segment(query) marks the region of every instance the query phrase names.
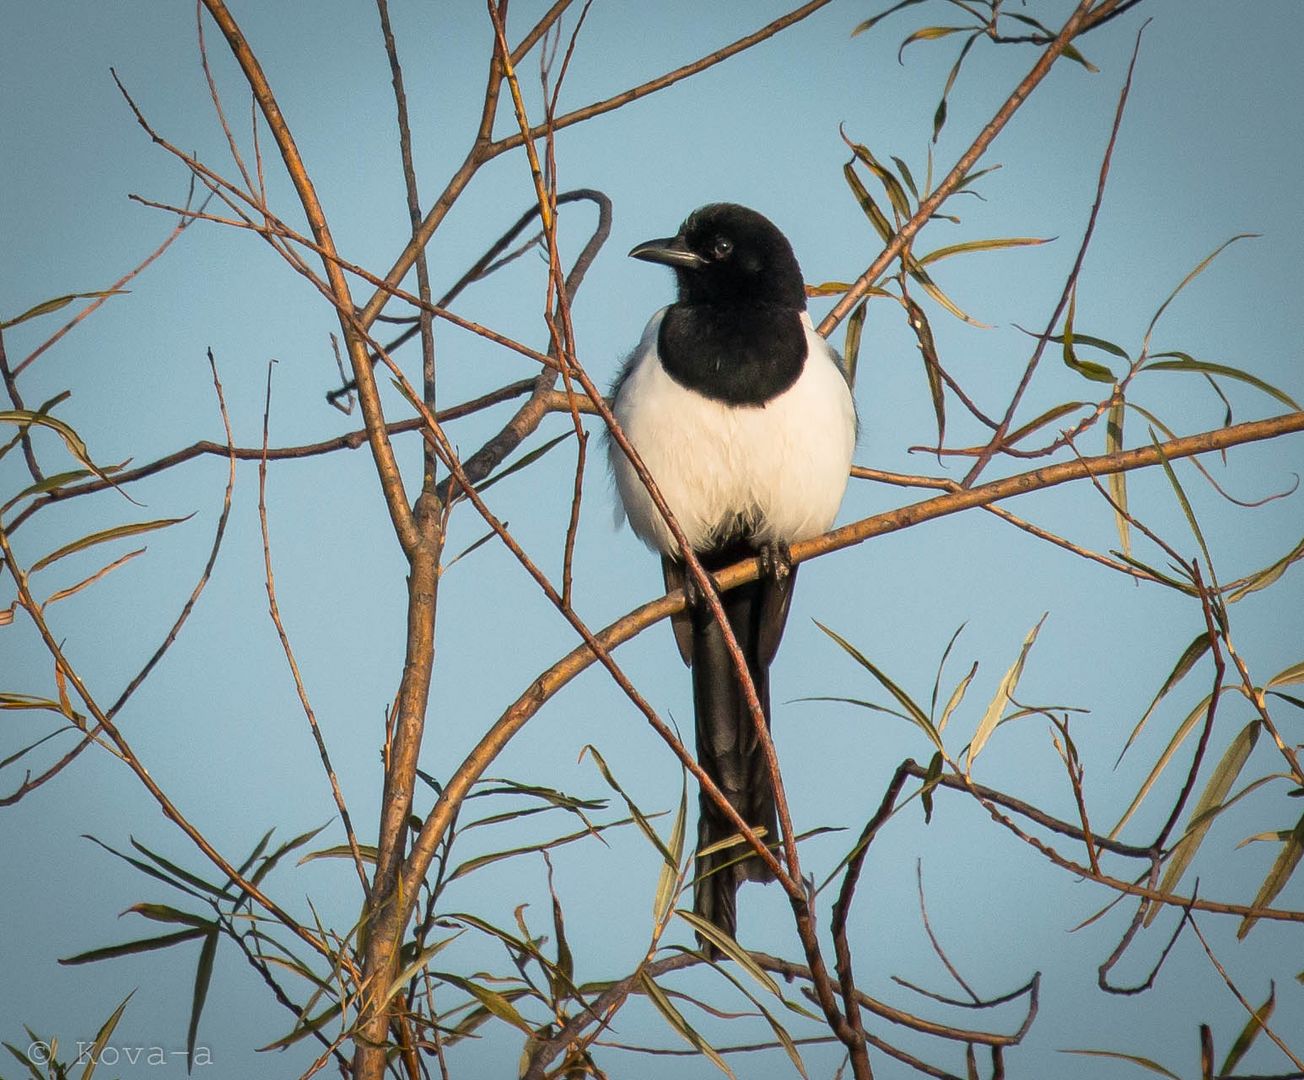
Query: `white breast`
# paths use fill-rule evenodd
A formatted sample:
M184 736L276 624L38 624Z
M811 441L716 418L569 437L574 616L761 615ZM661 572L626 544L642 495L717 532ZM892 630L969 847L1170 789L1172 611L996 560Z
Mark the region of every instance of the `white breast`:
M613 407L618 421L647 466L692 548L703 551L741 515L748 521L757 542L793 542L825 532L833 523L846 486L855 442L855 414L850 391L831 350L803 316L809 354L802 373L792 387L763 406L741 407L714 401L681 386L666 373L655 353L664 308L648 325ZM672 534L623 452L613 441L610 445L611 462L623 510L636 534L653 548L668 554L677 550Z

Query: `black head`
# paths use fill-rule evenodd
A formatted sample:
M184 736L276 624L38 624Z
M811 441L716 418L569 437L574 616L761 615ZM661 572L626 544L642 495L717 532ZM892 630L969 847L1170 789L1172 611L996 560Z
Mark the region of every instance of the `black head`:
M737 204L717 203L700 207L685 220L676 236L642 243L629 252L631 257L671 266L675 270L681 303L769 303L802 311L806 307L802 273L787 238L772 222L757 212Z

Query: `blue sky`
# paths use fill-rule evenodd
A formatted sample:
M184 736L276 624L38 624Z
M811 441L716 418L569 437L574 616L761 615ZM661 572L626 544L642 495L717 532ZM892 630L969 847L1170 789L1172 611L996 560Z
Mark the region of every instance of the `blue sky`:
M952 259L936 268L939 284L989 329L970 328L929 307L944 364L991 409L1003 407L1030 350L1023 328L1044 325L1076 251L1136 30L1151 15L1095 241L1078 288L1076 328L1136 349L1156 308L1188 271L1226 238L1249 231L1167 309L1153 346L1243 367L1299 398L1304 334L1299 39L1304 13L1292 0L1235 5L1152 0L1082 42L1099 75L1061 63L995 142L980 193L949 205L962 222L931 224L915 250L992 236L1056 237L1045 246ZM946 678L981 665L952 742L960 748L1029 629L1049 611L1020 688L1029 700L1090 708L1074 725L1095 807L1112 820L1209 681L1203 668L1175 693L1116 772L1116 750L1199 625L1199 610L972 512L874 541L806 566L774 681L776 739L799 827L861 826L901 757L929 753L920 735L888 716L800 698L883 696L812 620L834 627L913 693L927 698L945 642L964 623ZM614 231L573 308L581 362L604 383L672 289L668 274L623 256L706 201L729 199L761 209L789 234L809 282L854 279L879 246L842 179L846 135L923 173L933 110L955 50L947 41L894 51L909 30L947 19L944 4L921 5L854 39L849 31L881 5L834 3L783 35L672 89L558 136L559 185L602 188L614 201ZM166 236L171 218L127 199L184 200L186 171L149 141L112 85L111 65L160 133L232 173L200 69L191 8L70 2L11 10L0 45L0 318L60 293L103 288ZM869 992L934 1016L888 977L946 985L921 926L914 889L919 860L934 929L981 992L1000 993L1044 970L1042 1013L1009 1076L1126 1076L1134 1066L1059 1055L1061 1047L1113 1047L1193 1072L1198 1022L1210 1021L1223 1053L1244 1017L1192 937L1180 942L1151 995L1121 1000L1095 990L1095 971L1125 923L1119 909L1094 930L1066 933L1110 898L1055 871L957 796L941 795L930 827L912 806L881 836L866 867L855 938ZM328 437L359 425L322 402L333 381L331 309L254 236L203 223L23 376L28 403L73 389L61 411L101 462L144 461L221 431L204 350L214 350L240 444L258 444L267 361L276 359L270 438L280 446ZM22 1025L84 1039L131 988L140 987L119 1031L123 1044L184 1046L194 951L67 969L56 958L151 931L127 906L171 897L81 837L125 847L132 836L196 870L202 865L118 761L94 751L0 818L5 865L0 1038L22 1040ZM265 607L254 467L241 465L227 539L211 583L181 639L122 717L148 769L225 852L238 859L271 824L286 838L335 815ZM402 662L403 567L365 450L272 468L270 517L280 605L356 823L369 834L378 813L378 741ZM345 258L384 273L407 230L387 67L371 5L324 2L236 6L296 135ZM14 536L20 559L119 521L195 514L149 541L149 553L61 606L54 624L90 684L110 701L158 642L200 573L220 505L226 464L209 458L134 486L143 509L106 495L47 511ZM443 578L433 704L422 766L443 777L532 678L575 644L573 634L500 545L484 545ZM548 704L491 771L596 798L609 793L580 748L593 743L645 809L673 809L679 789L676 765L607 676L592 670ZM393 4L414 121L417 175L428 201L463 158L478 111L489 32L482 6ZM606 96L727 43L785 10L780 3L621 5L595 3L561 97L564 110ZM634 833L559 851L556 876L585 980L624 973L644 945L657 857ZM931 407L916 350L894 305L871 305L856 388L863 426L858 463L930 474ZM660 591L656 562L614 518L606 472L592 452L577 551L576 606L590 626L602 626ZM296 1075L306 1061L253 1055L289 1026L234 951L221 951L201 1033L221 1075ZM485 167L430 246L435 291L452 282L533 198L524 155L514 152ZM1220 499L1182 469L1223 580L1269 563L1300 540L1300 496L1245 510ZM570 444L492 489L490 502L547 572L559 576L574 464ZM1246 996L1260 1002L1277 979L1279 1030L1304 1031L1297 934L1261 923L1238 950L1227 923L1202 922ZM1233 607L1235 644L1260 680L1302 658L1304 571ZM935 160L944 172L1033 61L1031 50L978 45L956 85ZM1071 799L1043 721L998 731L976 777L1071 817ZM1275 854L1270 844L1234 845L1250 833L1286 827L1280 798L1247 804L1207 840L1200 895L1247 901ZM541 349L545 263L531 254L465 294L457 310ZM519 359L453 328L439 330L440 403L453 403L533 372ZM504 864L457 885L448 904L509 924L517 902L546 924L547 885L538 859ZM617 657L663 715L691 727L690 685L664 626L622 647ZM1080 484L1011 502L1010 509L1098 551L1118 545L1108 505ZM357 916L357 882L343 862L278 870L275 894L344 928ZM1304 467L1297 435L1209 464L1241 500L1283 490ZM1155 373L1136 398L1184 433L1217 426L1223 407L1200 380ZM24 625L0 629L0 690L49 691L49 660ZM752 887L743 893L743 939L771 952L797 953L781 894ZM1195 550L1162 475L1133 477L1131 501L1160 532ZM1098 393L1049 355L1020 415ZM520 1039L501 1028L461 1052L466 1076L514 1068ZM210 60L239 133L248 134L248 101L218 34L209 26ZM914 500L900 490L853 481L841 514L848 521ZM708 1062L614 1057L611 1075L709 1076ZM619 1039L677 1045L641 1002L622 1015ZM44 733L40 717L6 713L0 758ZM58 315L5 333L9 358L22 358L60 322ZM847 847L842 835L811 840L804 860L822 878ZM501 410L449 428L468 453L501 423ZM1282 411L1262 394L1229 386L1238 421ZM484 531L468 506L454 516L448 550L458 552ZM584 243L592 211L571 207L561 215L566 251ZM1229 699L1213 742L1218 754L1251 715ZM1138 976L1162 946L1163 918L1123 966ZM271 202L296 224L293 193L268 159ZM465 941L459 964L504 966L493 947ZM93 553L50 576L53 589L97 568ZM812 1075L832 1075L839 1056L820 1046L806 1054ZM13 453L0 462L0 491L25 482ZM1260 1046L1245 1067L1280 1072L1283 1059ZM1072 5L1054 1L1027 8L1055 26ZM520 2L510 24L519 34L544 5ZM951 445L979 437L953 407ZM1168 774L1136 835L1157 827ZM412 437L398 449L409 480L420 474ZM528 445L561 433L567 420L552 417ZM1264 739L1250 767L1274 768ZM521 842L505 829L484 850ZM1277 902L1301 907L1295 882Z

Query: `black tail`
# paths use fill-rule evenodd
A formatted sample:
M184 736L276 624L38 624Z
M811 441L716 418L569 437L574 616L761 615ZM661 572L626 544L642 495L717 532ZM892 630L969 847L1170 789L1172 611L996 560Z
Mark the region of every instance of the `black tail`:
M777 844L779 836L772 780L744 692L722 634L707 605L700 602L691 613L691 647L688 658L692 667L698 761L749 827L764 828L766 843ZM726 592L721 597L725 613L748 666L768 727L770 719L768 673L786 617L793 578L791 573L778 581L768 576ZM733 937L736 931L736 891L743 880L770 881L774 877L763 861L741 842L697 860L694 900L694 912ZM702 851L737 834L737 828L709 796L701 794L697 850ZM731 564L749 552L737 549L702 560L709 571Z

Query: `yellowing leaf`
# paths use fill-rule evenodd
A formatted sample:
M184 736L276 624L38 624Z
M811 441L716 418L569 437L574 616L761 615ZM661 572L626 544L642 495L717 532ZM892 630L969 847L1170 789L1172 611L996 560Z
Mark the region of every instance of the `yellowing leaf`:
M1107 479L1111 497L1115 505L1115 520L1123 551L1126 555L1131 553L1126 480L1126 472L1111 472ZM1125 411L1125 401L1121 395L1116 397L1109 410L1106 426L1106 453L1111 454L1120 453L1124 449L1123 430Z
M1304 817L1301 817L1268 873L1250 907L1258 908L1270 906L1272 902L1288 882L1304 856ZM1257 916L1246 916L1238 927L1237 938L1243 940L1257 920Z
M9 320L0 320L0 330L7 329L18 324L58 310L78 299L96 299L116 295L126 294L127 290L118 289L67 294L44 301L30 308L21 314Z
M178 518L164 519L123 525L99 531L71 542L43 557L33 564L29 572L34 574L62 558L96 545L118 539L164 528L189 520L192 515Z
M977 728L969 747L966 763L966 772L971 771L974 762L998 724L1019 682L1027 656L1047 616L1043 615L1026 637L1018 656L1006 673Z
M1159 891L1172 894L1176 888L1221 809L1223 803L1249 757L1258 738L1261 722L1256 720L1245 726L1231 742L1214 770L1193 809L1187 831L1175 846L1168 861ZM1161 907L1154 905L1147 914L1145 924L1150 925Z

